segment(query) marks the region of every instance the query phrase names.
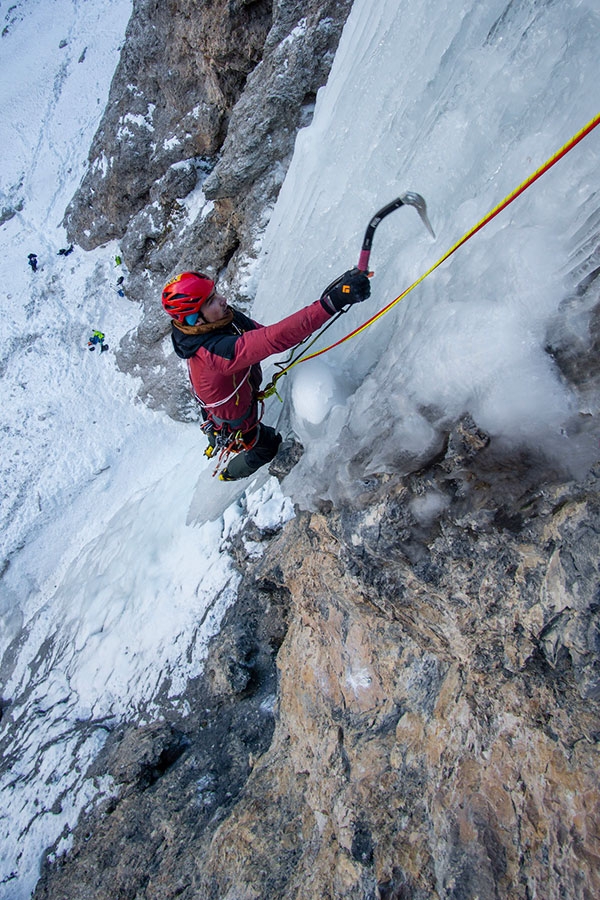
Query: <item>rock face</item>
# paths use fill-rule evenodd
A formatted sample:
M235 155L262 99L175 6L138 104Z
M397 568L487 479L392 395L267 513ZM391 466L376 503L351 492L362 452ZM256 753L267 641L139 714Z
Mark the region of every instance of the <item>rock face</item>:
M489 478L498 464L470 422L456 429L444 458L416 478L384 484L357 509L300 518L289 529L278 549L283 581L293 597L293 617L278 659L281 680L278 724L271 747L254 770L239 804L217 831L205 864L198 896L393 898L595 897L600 889L597 773L599 732L598 558L600 527L596 478L583 485L549 484L541 491Z
M35 898L124 896L152 898L343 898L395 900L597 897L600 891L598 754L600 743L600 672L599 611L600 509L597 470L584 483L564 482L531 459L500 460L486 437L468 418L456 424L441 455L413 477L377 479L355 507L296 517L269 546L262 560L247 573L237 610L213 647L204 685L197 688L189 721L165 723L114 737L108 768L122 787L112 804L81 825L72 853L45 873ZM275 691L273 663L277 649L278 682L274 729L259 727Z
M89 153L90 166L78 192L64 216L70 236L87 250L124 235L131 220L149 204L157 201L167 219L174 202L190 193L196 182L194 165L198 159L215 157L227 131L228 116L239 97L248 74L258 62L271 24L272 3L268 0L249 3L224 0L200 4L187 0L162 4L152 0L135 0L119 67L113 80L108 105Z
M183 383L179 363L172 353L166 357L162 345L170 326L160 305L160 291L170 275L184 269L203 270L219 276L221 285L234 292L238 305L249 299L242 264L254 256L288 166L298 129L310 122L317 90L326 81L352 0L253 0L215 0L200 4L187 0L165 3L154 0L135 0L121 60L112 84L107 108L90 150L88 170L64 217L69 239L88 250L117 238L126 274L123 286L128 297L142 305L144 317L138 329L124 340L117 357L119 365L142 379L140 395L150 407L164 409L176 419L195 418L196 410Z
M267 578L251 577L241 583L236 608L227 614L218 641L214 643L202 677L188 686L187 697L191 712L185 720L171 716L165 700L166 717L139 728L134 724L114 731L90 775L111 775L115 784L115 797L81 821L74 838L73 850L53 867L46 867L36 891L36 897L90 898L198 896L193 890L214 830L233 808L257 759L267 750L273 733L277 681L275 658L284 636L289 608L288 593Z

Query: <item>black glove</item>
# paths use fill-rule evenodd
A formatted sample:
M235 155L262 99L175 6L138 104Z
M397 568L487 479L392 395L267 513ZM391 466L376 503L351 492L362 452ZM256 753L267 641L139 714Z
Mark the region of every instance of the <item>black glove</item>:
M322 304L327 311L331 313L340 311L346 306L365 301L371 294L371 285L367 275L356 267L345 273L328 287L320 299Z

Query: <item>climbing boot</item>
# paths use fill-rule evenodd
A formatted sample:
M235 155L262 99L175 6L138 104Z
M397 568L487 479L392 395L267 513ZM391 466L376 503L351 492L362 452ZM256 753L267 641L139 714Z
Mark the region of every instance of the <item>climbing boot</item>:
M234 481L239 480L239 478L245 476L232 476L226 467L219 475L219 480L225 482L230 482Z
M233 457L220 475L220 480L227 481L232 481L248 477L256 470L247 464L245 453L242 452Z

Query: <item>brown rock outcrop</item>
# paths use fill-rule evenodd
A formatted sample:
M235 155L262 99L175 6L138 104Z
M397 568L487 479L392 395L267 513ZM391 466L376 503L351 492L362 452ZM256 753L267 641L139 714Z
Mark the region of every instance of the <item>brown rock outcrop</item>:
M168 173L171 166L192 159L215 156L226 134L228 117L242 91L248 75L260 59L272 16L272 0L251 2L220 0L199 4L191 0L163 3L152 0L135 0L120 61L112 83L108 104L90 150L88 171L64 218L70 237L88 250L115 238L122 238L131 220L144 207L153 201L152 188ZM163 197L162 211L169 213L174 200L185 197L196 184L194 180Z
M380 478L353 508L299 516L285 528L245 583L261 588L249 604L243 599L233 633L226 629L213 646L210 681L220 698L248 690L249 678L236 675L249 635L269 634L279 648L288 608L287 632L276 657L279 673L275 728L269 747L245 766L232 798L208 824L188 798L172 813L164 797L184 795L191 766L200 784L213 770L192 743L182 750L178 734L194 732L188 725L159 731L180 754L158 782L144 791L145 818L161 824L160 858L137 896L200 898L407 900L517 900L597 897L600 887L600 789L597 772L600 741L600 644L598 637L600 535L599 470L582 483L560 481L531 458L500 460L474 423L467 418L456 426L441 457L413 476ZM101 813L87 843L77 839L75 852L36 897L69 896L68 884L85 885L86 897L100 899L117 891L140 891L137 868L99 873L97 858L120 846L138 815L126 797L104 821ZM147 771L149 745L159 759L155 736L140 736L139 747L146 769L131 764L131 739L116 747L116 771ZM228 724L232 746L239 745L239 717ZM269 669L253 674L251 696ZM164 872L178 873L183 866L185 879L165 881ZM253 609L253 627L239 628ZM91 864L95 874L93 889L85 874Z
M563 485L501 504L472 468L471 498L480 491L477 513L461 515L451 507L426 535L401 548L416 484L397 484L360 516L310 516L291 525L278 550L283 580L293 596L294 617L278 659L281 676L279 718L273 743L252 774L243 798L214 836L199 895L298 898L463 898L596 897L600 888L600 790L597 774L599 740L598 575L600 511L595 480L572 492Z

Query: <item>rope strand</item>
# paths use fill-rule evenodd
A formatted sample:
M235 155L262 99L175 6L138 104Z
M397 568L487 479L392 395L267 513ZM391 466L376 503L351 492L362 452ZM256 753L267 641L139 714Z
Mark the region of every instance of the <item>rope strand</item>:
M552 156L489 212L472 228L467 232L439 259L429 269L392 301L360 326L330 345L308 355L305 351L276 374L267 389L271 394L275 392L278 379L298 364L318 357L361 333L377 321L403 299L427 277L461 247L465 243L508 206L600 124L600 113L593 118ZM322 329L315 338L316 340L325 329ZM271 395L265 392L265 396ZM313 340L309 346L313 345Z

